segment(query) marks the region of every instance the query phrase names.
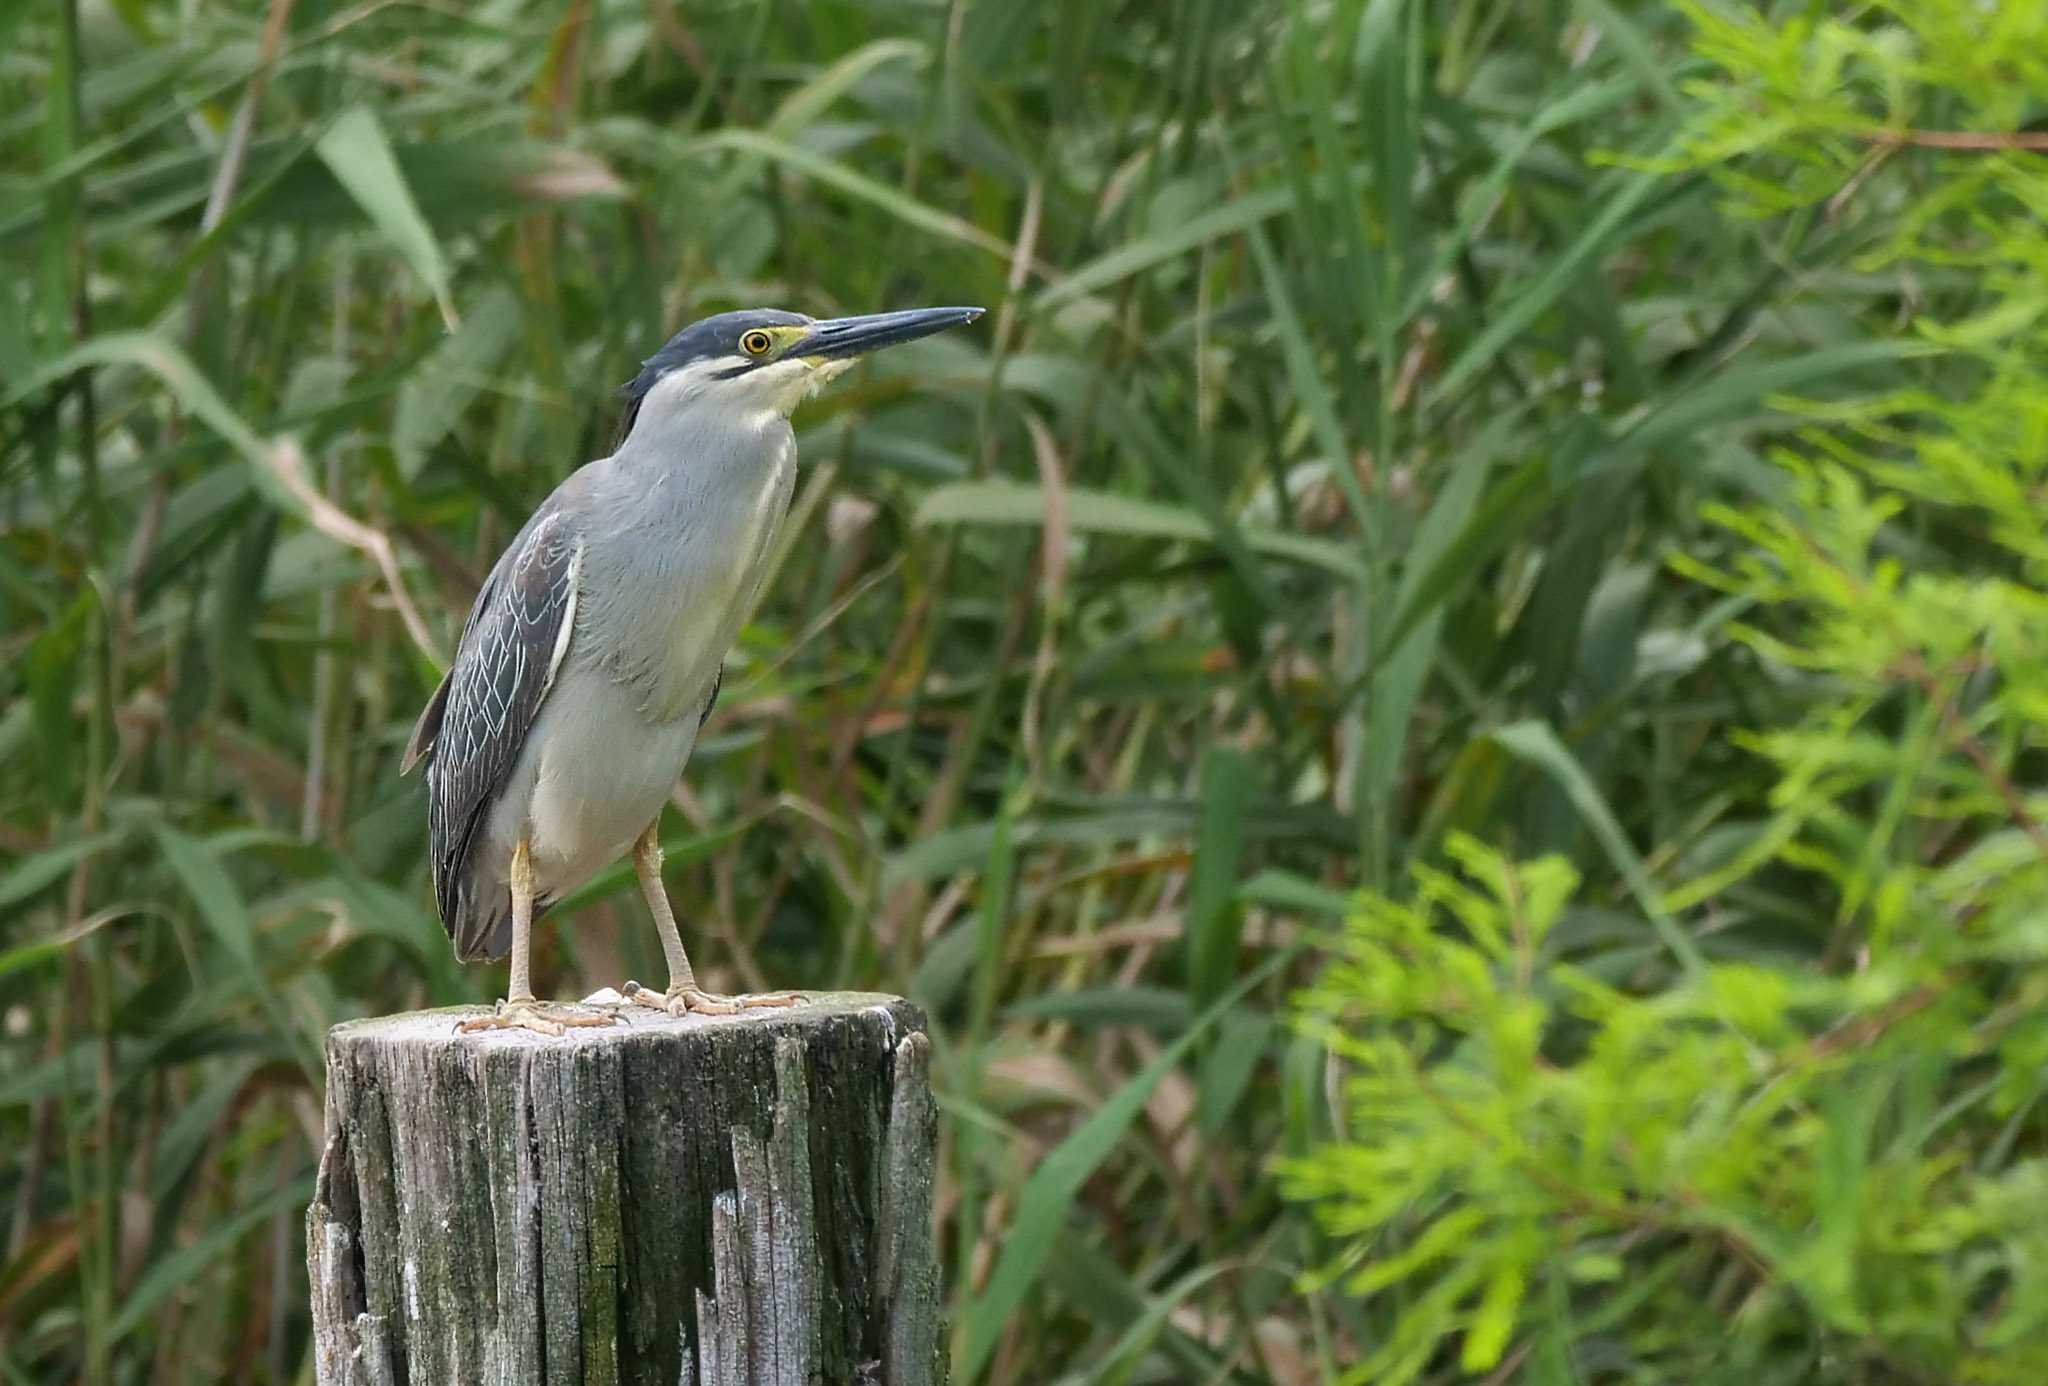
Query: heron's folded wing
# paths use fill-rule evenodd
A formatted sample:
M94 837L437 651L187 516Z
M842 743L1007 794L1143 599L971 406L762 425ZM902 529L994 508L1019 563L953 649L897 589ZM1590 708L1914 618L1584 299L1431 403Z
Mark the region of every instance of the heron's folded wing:
M453 669L444 675L422 711L402 756L399 773L402 777L408 774L423 760L431 756L443 722Z
M719 667L714 673L712 684L699 716L698 726L700 730L708 720L716 705L722 687L723 663Z
M489 577L465 628L454 663L436 696L442 711L431 737L431 767L428 775L430 848L437 899L444 924L455 939L469 914L461 900L478 829L504 787L567 650L574 624L581 545L570 519L560 511L543 510L513 543Z
M399 772L402 777L433 756L445 717L448 697L455 670L451 664L424 707L402 755ZM482 583L467 615L458 642L458 657L462 644L477 626L480 616L489 606L513 557L520 551L533 526L532 521L520 532Z

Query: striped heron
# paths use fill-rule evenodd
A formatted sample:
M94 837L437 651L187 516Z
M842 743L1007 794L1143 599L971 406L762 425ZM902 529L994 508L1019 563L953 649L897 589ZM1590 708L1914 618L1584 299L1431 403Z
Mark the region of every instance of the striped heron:
M531 922L607 864L629 853L665 952L670 982L662 994L627 982L627 998L681 1015L793 1004L793 993L722 998L699 989L662 882L658 819L717 697L723 660L755 599L795 481L795 442L788 418L802 400L873 350L973 321L982 309L952 306L824 320L766 308L717 314L677 332L628 385L621 441L612 455L578 468L538 507L491 569L469 612L452 665L420 715L401 769L425 762L432 872L440 917L462 961L512 957L506 1001L462 1028L516 1027L548 1034L616 1018L543 1004L532 995L528 969Z

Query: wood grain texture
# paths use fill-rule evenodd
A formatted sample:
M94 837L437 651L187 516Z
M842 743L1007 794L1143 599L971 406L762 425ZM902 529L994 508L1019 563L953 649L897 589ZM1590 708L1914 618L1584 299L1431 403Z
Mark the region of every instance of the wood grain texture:
M307 1230L318 1381L336 1386L415 1386L443 1382L791 1386L846 1382L928 1386L940 1379L937 1265L930 1226L937 1128L921 1014L899 998L839 992L781 1011L675 1020L645 1008L620 1008L625 1023L545 1038L520 1031L454 1032L475 1007L417 1013L338 1025L327 1038L326 1140Z

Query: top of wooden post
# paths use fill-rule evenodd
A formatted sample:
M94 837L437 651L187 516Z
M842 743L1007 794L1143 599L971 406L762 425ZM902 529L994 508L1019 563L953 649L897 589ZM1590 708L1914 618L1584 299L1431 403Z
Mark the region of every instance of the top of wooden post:
M594 1013L613 1010L620 1019L616 1025L570 1027L558 1038L519 1028L485 1029L464 1034L457 1028L462 1022L492 1013L490 1007L478 1005L455 1006L356 1019L335 1025L328 1031L328 1046L369 1044L426 1045L444 1042L487 1049L605 1046L656 1034L686 1041L698 1032L714 1043L717 1032L738 1027L753 1030L765 1026L770 1033L785 1031L789 1022L808 1025L871 1012L892 1049L901 1034L924 1029L919 1010L902 998L880 993L845 991L804 992L796 1005L724 1016L692 1014L677 1018L649 1006L570 1002L559 1004Z

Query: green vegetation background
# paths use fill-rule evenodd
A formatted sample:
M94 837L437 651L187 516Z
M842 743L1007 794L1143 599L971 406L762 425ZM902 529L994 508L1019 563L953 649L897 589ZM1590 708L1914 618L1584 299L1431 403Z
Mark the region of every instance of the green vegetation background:
M723 700L667 822L671 890L712 983L898 989L931 1010L945 1123L940 1218L957 1382L2048 1381L2048 830L2048 11L1976 0L1684 7L1626 0L738 0L54 1L0 9L0 1247L0 1381L307 1381L301 1217L319 1142L319 1037L339 1018L494 996L499 972L457 969L427 904L421 799L396 759L480 575L530 506L616 427L615 387L680 322L737 304L833 313L956 301L991 305L983 325L878 358L799 416L806 471L770 594L730 661ZM656 943L621 869L554 912L537 940L536 980L564 995L658 970Z

